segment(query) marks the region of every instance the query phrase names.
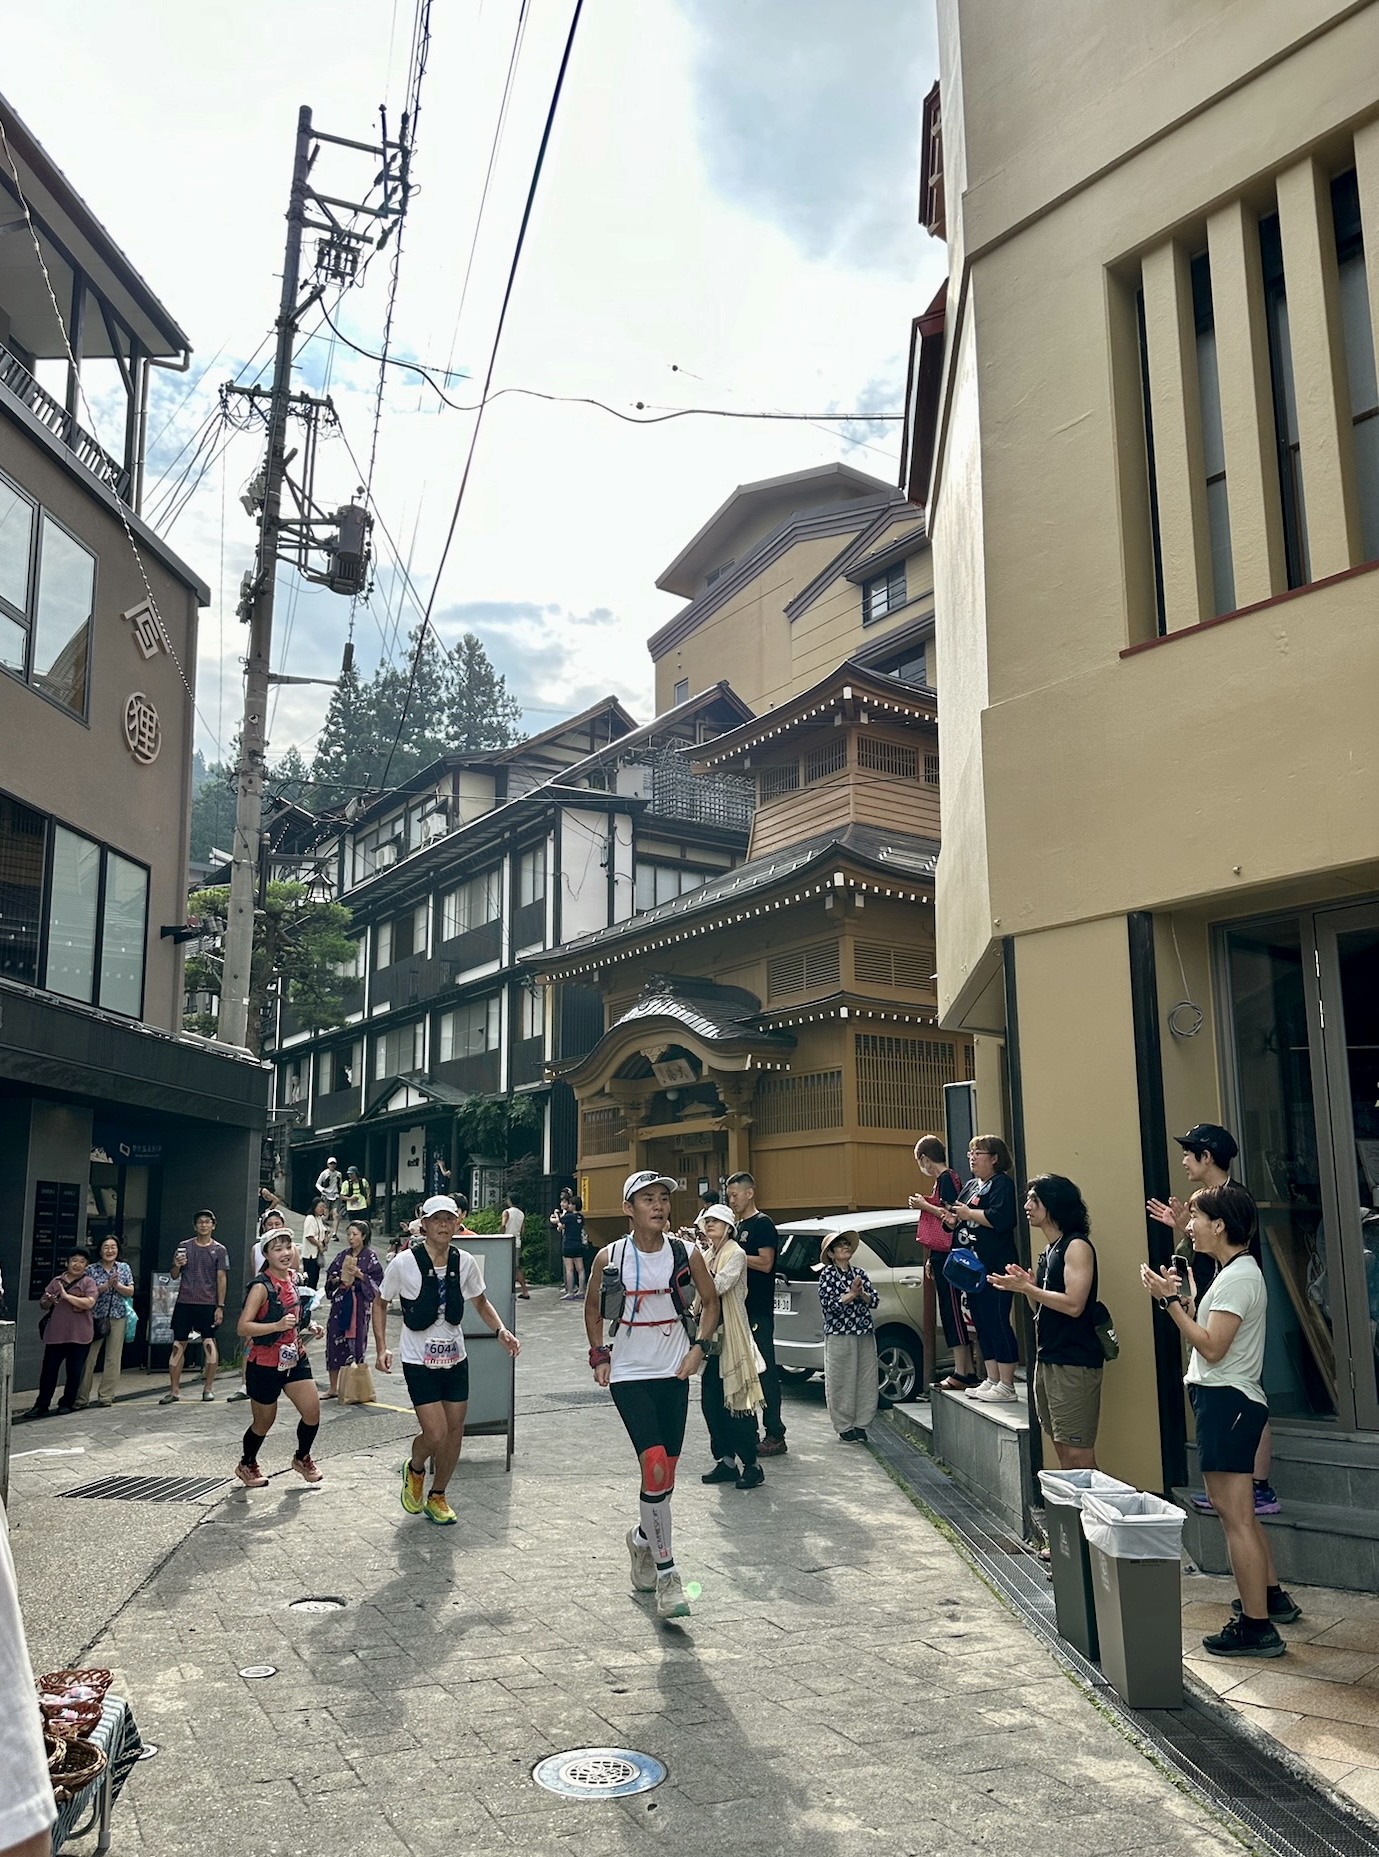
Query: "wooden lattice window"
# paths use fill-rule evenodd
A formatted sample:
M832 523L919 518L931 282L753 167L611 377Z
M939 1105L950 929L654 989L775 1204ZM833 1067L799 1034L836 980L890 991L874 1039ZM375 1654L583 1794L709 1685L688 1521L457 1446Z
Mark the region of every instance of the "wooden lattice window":
M615 1106L603 1108L585 1109L582 1116L581 1155L592 1156L624 1152L628 1145L626 1125L621 1107Z
M905 779L916 779L918 772L918 749L867 735L859 735L857 761L859 767L882 772Z
M944 187L940 87L937 79L922 104L920 151L920 190L919 221L932 236L942 239L946 237L945 191Z
M864 1034L856 1034L857 1122L862 1127L914 1130L943 1126L944 1104L943 1085L957 1080L954 1045L949 1041Z
M838 944L834 942L822 943L772 956L768 962L767 985L768 999L774 999L838 985L840 977Z
M754 1113L754 1129L759 1136L776 1135L843 1126L842 1070L813 1073L763 1076L758 1082Z
M761 770L757 777L759 800L764 803L790 791L796 790L800 785L800 769L797 761Z
M924 757L924 779L925 783L935 786L939 785L939 757L937 753L930 754L926 753Z
M847 736L841 736L825 746L808 753L805 758L805 784L820 780L845 768L848 760Z
M893 945L859 942L854 945L854 976L857 984L895 988L931 990L934 970L934 949L924 944Z

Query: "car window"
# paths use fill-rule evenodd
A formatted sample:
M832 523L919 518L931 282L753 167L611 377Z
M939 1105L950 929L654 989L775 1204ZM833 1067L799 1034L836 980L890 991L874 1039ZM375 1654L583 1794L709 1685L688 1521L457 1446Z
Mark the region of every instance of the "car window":
M794 1281L809 1280L814 1274L812 1267L818 1260L821 1234L817 1232L780 1232L775 1265L776 1274Z
M907 1225L895 1228L895 1263L900 1268L921 1267L927 1261L928 1251L919 1244L915 1225Z
M861 1234L865 1247L874 1253L884 1267L893 1268L896 1262L895 1249L895 1235L893 1227L868 1228L865 1233Z

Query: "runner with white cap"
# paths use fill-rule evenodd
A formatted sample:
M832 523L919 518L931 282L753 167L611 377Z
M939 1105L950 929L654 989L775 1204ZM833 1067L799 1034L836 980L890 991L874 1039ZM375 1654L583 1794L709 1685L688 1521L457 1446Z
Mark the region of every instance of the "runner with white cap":
M495 1334L508 1353L515 1358L521 1348L485 1294L480 1260L451 1242L462 1221L457 1201L449 1195L432 1195L420 1208L421 1239L389 1261L380 1290L384 1300L401 1299L404 1325L400 1345L402 1371L420 1430L402 1467L401 1505L410 1514L424 1513L433 1524L452 1525L458 1520L446 1497L447 1485L461 1452L469 1391L469 1367L462 1325L466 1301ZM433 1472L429 1497L424 1490L427 1461ZM384 1371L391 1371L392 1353L384 1352Z
M330 1237L334 1238L337 1234L342 1192L343 1177L336 1157L330 1156L315 1183L315 1195L326 1202Z
M603 1248L596 1257L586 1293L585 1318L590 1364L598 1386L608 1386L640 1461L640 1524L627 1533L633 1590L655 1593L657 1614L663 1618L686 1617L690 1609L672 1552L670 1503L687 1420L689 1379L702 1366L719 1318L719 1297L703 1255L669 1234L674 1180L649 1169L631 1174L624 1183L624 1206L632 1226L628 1235ZM692 1311L696 1291L700 1306L697 1321ZM609 1342L604 1340L602 1323L609 1323Z

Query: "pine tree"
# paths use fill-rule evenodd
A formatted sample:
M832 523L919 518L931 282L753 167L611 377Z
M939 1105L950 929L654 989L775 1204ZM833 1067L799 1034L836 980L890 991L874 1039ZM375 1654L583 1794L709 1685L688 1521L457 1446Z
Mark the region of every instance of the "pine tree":
M452 751L503 748L521 739L521 704L509 693L505 677L496 672L481 641L473 634L466 632L448 654L447 744Z
M290 747L279 761L265 770L265 793L298 804L309 804L312 774L296 745Z
M351 659L344 669L332 694L311 767L311 790L307 802L320 811L337 806L354 796L370 780L379 750L373 703Z

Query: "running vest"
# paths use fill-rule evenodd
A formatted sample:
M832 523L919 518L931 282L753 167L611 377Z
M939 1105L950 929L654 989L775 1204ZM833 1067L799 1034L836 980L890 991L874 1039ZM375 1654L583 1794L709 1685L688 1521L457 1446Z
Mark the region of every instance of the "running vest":
M415 1331L424 1331L432 1327L439 1318L441 1307L440 1287L437 1282L434 1263L424 1243L419 1241L409 1248L421 1276L421 1291L415 1299L400 1298L404 1325ZM463 1319L465 1301L460 1284L460 1249L452 1244L448 1252L445 1273L445 1321L453 1327L459 1327Z
M609 1340L613 1340L620 1328L659 1324L642 1324L636 1311L630 1318L625 1312L629 1292L623 1274L628 1245L635 1243L629 1236L621 1240L617 1264L610 1260L604 1271L600 1291L600 1316L610 1323ZM695 1292L687 1248L681 1239L670 1237L672 1264L668 1290L675 1313L692 1344L697 1338L698 1320L692 1308Z
M281 1354L285 1347L292 1357L286 1365L293 1366L300 1357L300 1331L305 1319L301 1300L293 1286L298 1327L270 1335L252 1338L248 1358L258 1364L282 1370ZM275 1281L264 1269L251 1280L250 1289L255 1284L262 1285L267 1293L265 1305L256 1320L268 1323L280 1321L294 1306L285 1304L279 1295Z

